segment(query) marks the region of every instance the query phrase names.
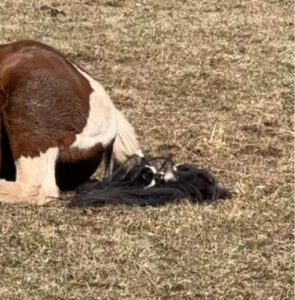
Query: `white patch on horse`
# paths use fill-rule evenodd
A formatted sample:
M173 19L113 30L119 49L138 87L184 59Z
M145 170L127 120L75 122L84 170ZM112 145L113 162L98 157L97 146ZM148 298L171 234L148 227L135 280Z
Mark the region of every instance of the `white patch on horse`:
M81 133L77 134L75 142L70 147L76 147L80 149L89 149L93 147L98 144L105 146L109 145L115 138L118 132L118 126L117 113L115 108L111 100L108 95L104 89L97 81L74 65L77 70L88 80L91 87L92 87L93 91L90 95L89 103L90 109L86 125L83 129Z
M49 149L44 153L40 153L40 155L36 157L31 158L22 156L16 161L16 165L17 175L16 182L20 182L30 187L38 188L46 197L57 197L59 193L56 183L55 172L55 167L58 154L58 148L54 147Z
M40 153L40 155L32 158L22 156L15 162L16 166L16 182L9 182L5 180L0 180L0 202L14 203L19 202L24 202L41 205L46 203L59 196L59 190L56 184L55 173L55 167L58 154L58 148L54 147L55 148L50 148L44 153Z

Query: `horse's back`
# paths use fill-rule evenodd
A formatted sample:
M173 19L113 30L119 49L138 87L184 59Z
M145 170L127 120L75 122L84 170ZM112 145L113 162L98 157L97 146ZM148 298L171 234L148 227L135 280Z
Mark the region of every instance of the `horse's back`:
M49 77L45 79L50 80L50 77L54 77L56 81L52 87L53 88L58 88L71 89L72 93L80 97L81 101L85 102L89 102L89 95L92 90L88 81L77 69L74 65L59 52L53 48L38 42L32 41L21 41L1 46L0 49L0 81L2 90L6 91L7 90L11 91L30 79L34 75L36 81L40 75L40 80L42 84L46 83L42 77Z
M68 147L74 142L76 134L82 131L87 121L87 117L89 113L89 96L92 90L88 80L81 76L74 66L55 50L38 43L28 42L21 42L9 45L10 51L6 51L6 56L2 58L0 63L2 66L0 76L0 80L4 97L4 123L10 135L14 157L17 158L21 155L27 155L34 156L45 151L50 147ZM35 144L34 149L29 144Z

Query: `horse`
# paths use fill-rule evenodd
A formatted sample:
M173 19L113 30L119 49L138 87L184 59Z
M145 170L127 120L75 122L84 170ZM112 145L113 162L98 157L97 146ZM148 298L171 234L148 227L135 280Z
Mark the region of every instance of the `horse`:
M114 160L122 162L131 155L143 156L134 128L116 107L105 90L96 79L75 63L54 48L36 41L25 40L6 44L0 45L0 107L1 129L0 202L9 203L27 203L39 205L43 205L54 199L59 198L61 191L74 189L90 178L100 165L104 162L107 177L111 174Z

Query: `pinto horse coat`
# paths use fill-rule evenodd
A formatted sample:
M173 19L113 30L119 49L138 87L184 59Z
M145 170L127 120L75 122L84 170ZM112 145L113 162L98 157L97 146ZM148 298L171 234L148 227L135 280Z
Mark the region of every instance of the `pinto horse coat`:
M104 157L106 168L111 169L112 154L119 160L123 161L128 156L140 150L134 130L130 124L116 108L101 85L86 72L65 57L55 49L35 41L22 41L0 46L0 110L2 134L1 143L2 156L1 161L0 202L14 203L19 202L25 202L42 205L59 196L60 189L73 189L88 179L95 171Z

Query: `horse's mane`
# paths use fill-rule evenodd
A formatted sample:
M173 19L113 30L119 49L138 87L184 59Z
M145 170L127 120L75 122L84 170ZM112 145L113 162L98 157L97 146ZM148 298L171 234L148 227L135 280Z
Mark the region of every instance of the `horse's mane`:
M71 200L69 205L72 207L81 207L98 206L108 204L120 204L146 206L155 206L162 205L169 202L186 198L195 203L208 202L213 202L219 199L224 199L230 195L227 189L219 187L217 180L206 170L202 169L190 164L183 164L176 166L171 157L165 158L159 157L149 158L145 158L138 161L138 157L132 156L126 162L116 169L110 179L96 180L89 181L77 188L75 197ZM175 178L175 181L164 181L163 176L167 170L172 171ZM146 166L158 165L157 172L152 172L151 168ZM153 180L156 185L149 187L147 186Z

